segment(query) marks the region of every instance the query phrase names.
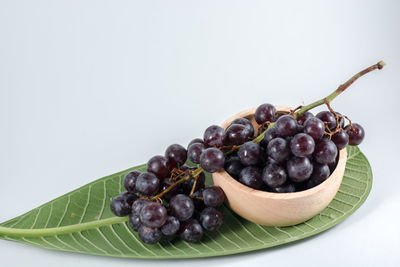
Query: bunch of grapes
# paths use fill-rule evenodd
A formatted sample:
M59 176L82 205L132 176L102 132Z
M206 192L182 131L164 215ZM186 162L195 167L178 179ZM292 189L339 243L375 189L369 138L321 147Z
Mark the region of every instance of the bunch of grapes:
M295 113L289 114L278 114L272 104L263 104L256 109L255 120L263 132L263 138L257 138L259 143L250 140L254 130L249 120L243 118L235 120L226 130L227 142L232 145L239 145L239 149L225 158L224 167L229 174L243 184L255 189L279 193L287 193L305 190L318 185L327 179L336 166L338 157L338 151L342 149L347 145L357 145L361 143L364 137L364 130L358 123L353 123L345 116L333 111L322 111L315 116L309 111L296 118ZM245 125L250 130L246 132L245 127L239 125ZM345 125L345 120L351 124Z
M205 175L200 168L186 166L187 156L187 150L179 144L172 144L166 150L164 156L158 155L151 158L147 164L147 172L132 171L125 176L124 185L127 191L122 193L111 201L111 210L117 216L129 216L129 223L132 229L138 232L139 237L144 243L153 244L163 239L171 239L179 235L181 239L190 242L198 242L202 237L204 231L213 231L219 228L223 221L222 213L217 209L225 201L225 195L222 189L216 186L205 187Z
M364 137L364 130L359 124L353 123L345 116L333 111L322 111L315 116L309 111L298 117L294 111L288 114L278 113L272 104L263 104L255 110L256 129L247 118L236 118L226 130L214 124L206 129L202 139L198 137L189 143L187 150L182 146L177 144L170 145L166 150L164 156L158 155L151 158L147 163L147 172L133 171L127 174L124 180L126 191L112 200L111 209L116 216L129 216L129 223L133 230L137 232L142 241L149 244L155 243L165 238L171 239L178 235L187 242L197 242L202 238L204 230L211 231L218 229L222 223L222 213L217 209L224 201L225 195L222 189L216 186L205 187L205 178L204 171L212 173L225 169L231 176L243 184L254 189L280 193L289 193L309 189L321 183L327 179L336 166L339 150L348 145L359 145ZM185 164L188 159L198 167L190 167ZM350 123L345 125L345 119Z

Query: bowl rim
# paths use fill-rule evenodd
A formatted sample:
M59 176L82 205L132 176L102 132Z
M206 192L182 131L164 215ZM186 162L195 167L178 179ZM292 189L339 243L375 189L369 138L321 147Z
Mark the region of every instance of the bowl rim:
M338 161L334 171L330 175L325 181L318 185L312 188L297 192L287 193L278 193L265 191L254 189L243 184L239 182L231 176L224 170L222 170L212 174L214 180L214 175L218 175L219 177L215 177L217 180L223 178L229 183L246 193L254 195L259 197L275 199L291 199L302 198L311 195L315 194L320 191L327 187L334 182L335 179L329 179L332 177L339 179L341 178L337 174L340 170L336 167L341 163L345 163L347 160L347 151L346 147L338 151L339 153ZM225 129L230 125L233 120L240 117L245 118L255 113L256 108L250 108L230 117L221 124L221 127ZM274 107L279 111L288 111L292 109L290 107L278 106Z

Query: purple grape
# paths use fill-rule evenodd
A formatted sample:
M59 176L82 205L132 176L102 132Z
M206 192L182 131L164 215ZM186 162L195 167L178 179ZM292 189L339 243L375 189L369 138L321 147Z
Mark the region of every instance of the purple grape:
M273 105L269 104L265 103L267 104L263 104L258 107L255 112L255 117L254 117L257 123L260 125L268 121L270 122L274 122L275 120L275 115L276 109Z
M326 124L330 130L332 130L336 129L337 125L337 123L335 115L329 111L321 111L315 116L318 118Z
M328 164L334 162L336 158L338 151L336 146L331 140L324 138L317 142L317 143L314 150L313 157L315 161L321 164Z
M247 186L248 186L255 189L260 189L263 183L262 177L262 173L261 169L255 166L248 166L241 171L239 177L239 181Z
M140 218L140 220L145 226L153 228L158 228L162 226L165 222L167 218L167 211L165 207L161 204L157 202L153 202L144 206L141 210L139 214Z
M195 181L194 177L191 177L191 178L182 183L182 186L181 184L182 189L185 194L189 194L191 191ZM203 172L198 175L196 185L194 192L199 190L205 187L205 175Z
M170 167L166 158L162 156L158 155L157 156L153 156L147 163L147 171L154 174L160 179L162 179L169 176L169 171Z
M222 127L215 125L211 125L213 126L208 127L205 132L203 137L205 144L209 146L220 147L224 145L226 141L226 135L225 131Z
M178 144L172 144L166 149L165 154L165 158L167 159L169 167L176 167L181 166L186 162L187 158L187 153L186 149L182 146Z
M270 187L277 187L281 186L285 183L287 179L287 175L284 169L280 166L276 164L268 164L263 170L262 175L262 179L264 183Z
M303 157L311 155L313 152L315 147L315 143L313 138L309 135L304 133L297 133L293 138L290 143L291 151L295 156L299 157Z
M190 145L188 149L188 158L194 163L198 164L200 163L200 159L201 155L206 148L205 144L201 143L195 143L191 145Z
M328 165L324 164L314 163L313 166L313 172L310 179L307 182L307 187L310 188L311 188L320 184L326 180L330 175L330 169Z
M365 134L365 132L362 126L356 123L352 123L353 127L352 129L350 125L346 126L345 130L349 136L349 145L356 146L354 145L358 145L363 141Z
M129 224L134 231L138 231L139 227L141 226L140 217L138 215L134 214L130 214L129 217Z
M152 228L142 225L141 225L138 230L138 233L139 237L144 243L149 244L154 244L160 241L162 237L162 235L161 230L158 228Z
M132 214L134 214L138 216L139 216L141 209L146 205L152 202L150 202L150 201L142 199L137 199L132 205Z
M323 121L318 118L314 117L310 118L304 122L304 133L308 134L309 135L316 141L317 141L323 137L325 130L325 125Z
M146 173L142 173L137 177L136 184L136 190L141 193L145 195L152 195L158 192L160 185L160 181L155 175L155 174L148 172L144 172Z
M290 148L288 142L284 139L280 137L279 137L272 139L267 146L268 156L274 160L279 163L282 162L287 159L290 154Z
M248 119L244 118L238 118L234 120L231 124L240 124L246 126L246 127L249 131L250 133L250 137L253 137L254 135L254 127L250 121Z
M338 150L340 150L346 147L349 142L349 135L342 129L338 132L334 134L333 134L331 139L335 144Z
M279 135L277 132L275 127L271 127L267 129L265 133L263 141L264 141L267 146L269 142L273 139L280 136Z
M223 190L218 186L211 186L206 188L203 191L203 196L204 204L209 207L216 207L221 206L225 199L225 195Z
M224 168L227 173L228 171L228 174L235 178L238 178L241 170L244 168L240 160L236 155L235 157L231 157L230 159L225 162L225 164Z
M175 234L179 231L180 225L180 223L178 219L172 216L168 216L168 217L165 223L161 228L161 232L166 236L170 236Z
M203 169L208 172L212 173L217 171L223 168L225 161L225 157L222 151L221 151L217 148L206 148L201 155L200 160L200 164Z
M296 191L295 185L289 181L287 182L281 186L273 188L272 189L273 192L278 193L291 193Z
M226 132L227 138L227 144L232 145L240 145L247 141L248 140L250 136L251 138L250 132L246 126L245 125L237 124L231 124L228 128Z
M212 231L216 230L222 225L223 221L223 217L221 212L216 209L212 207L209 207L205 209L201 212L200 219L201 224L205 230Z
M128 215L131 211L131 207L133 202L137 199L136 195L132 194L127 193L129 192L124 192L118 196L113 199L110 204L111 211L117 216L122 217Z
M193 139L188 145L187 148L191 147L189 146L195 143L198 143L205 144L203 139L199 138L197 138Z
M286 137L295 135L297 132L297 122L294 118L293 116L289 115L283 115L285 116L281 116L275 123L275 127L278 134L282 137Z
M251 141L249 141L240 146L240 147L238 151L238 156L242 164L248 166L252 165L256 165L262 161L263 153L263 152L259 144L255 143Z
M202 238L203 234L203 229L202 227L196 219L190 219L181 223L181 225L179 231L181 239L187 242L197 242Z
M306 157L292 157L292 158L288 160L286 167L288 175L291 180L295 182L302 182L306 180L311 176L313 169L313 165L310 160Z
M314 117L314 115L312 113L307 111L297 118L297 121L299 125L303 125L306 120L310 118Z
M136 193L136 181L137 177L142 173L138 171L132 171L127 174L126 175L124 179L124 186L127 190L128 192L132 193Z
M170 202L171 215L175 216L178 220L183 221L187 220L187 219L191 218L194 212L194 204L191 198L183 194L178 194L171 199Z

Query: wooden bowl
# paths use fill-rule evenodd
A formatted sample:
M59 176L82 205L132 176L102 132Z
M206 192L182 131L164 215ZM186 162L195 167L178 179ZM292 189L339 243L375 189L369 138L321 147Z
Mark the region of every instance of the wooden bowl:
M244 185L233 178L226 171L220 171L212 174L212 178L215 185L220 186L225 192L228 204L233 211L246 219L255 223L267 226L288 226L298 224L311 218L321 212L331 202L338 190L343 178L347 157L347 153L346 148L339 151L339 159L335 169L328 179L319 185L305 191L290 193L273 193L253 189ZM254 126L258 126L254 119L255 108L238 113L221 124L225 130L235 118L246 118L250 120ZM288 113L290 108L276 106L277 112Z

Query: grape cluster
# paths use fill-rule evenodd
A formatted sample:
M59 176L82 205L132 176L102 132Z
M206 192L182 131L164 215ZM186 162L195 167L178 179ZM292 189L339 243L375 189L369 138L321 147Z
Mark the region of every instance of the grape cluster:
M314 187L327 179L336 166L339 150L348 145L359 145L364 137L364 130L359 124L353 123L345 116L333 111L323 111L314 116L311 112L306 112L299 116L295 113L285 114L277 112L272 104L264 104L257 107L254 118L258 126L254 127L250 120L243 118L236 118L226 130L220 126L212 125L205 130L203 137L192 140L186 150L183 146L176 144L170 145L166 150L164 155L156 155L147 162L147 172L132 171L125 176L124 185L127 191L122 193L111 201L111 210L117 216L129 216L129 224L144 243L153 244L165 238L170 239L178 235L187 242L198 242L202 237L204 231L214 231L222 225L222 214L217 208L224 202L225 194L219 186L205 187L205 171L211 173L224 170L241 183L254 189L280 193L287 193L305 190ZM185 164L188 159L198 167L190 167ZM345 119L350 123L345 125Z
M239 149L225 158L224 169L234 178L243 184L255 189L279 193L287 193L305 190L320 184L328 178L336 166L339 151L347 145L357 145L361 143L364 137L364 129L358 124L352 123L344 116L337 112L323 111L314 116L311 112L306 112L297 118L292 114L278 114L273 106L269 104L263 104L256 109L255 119L264 135L260 142L247 141L243 143L234 143L240 145ZM235 121L227 128L226 135L234 127L236 122ZM345 127L346 118L351 123ZM246 125L251 125L249 120ZM241 122L246 119L242 118Z
M173 144L166 149L164 156L158 155L151 158L147 164L147 172L131 171L124 177L124 185L127 191L114 198L110 205L112 212L117 216L129 216L129 224L133 230L138 232L139 237L144 243L153 244L163 239L171 239L177 236L188 242L198 242L202 237L204 231L212 231L218 229L223 221L222 213L217 209L225 201L225 195L222 189L216 186L205 187L205 175L200 168L186 166L187 156L187 150L179 144Z

